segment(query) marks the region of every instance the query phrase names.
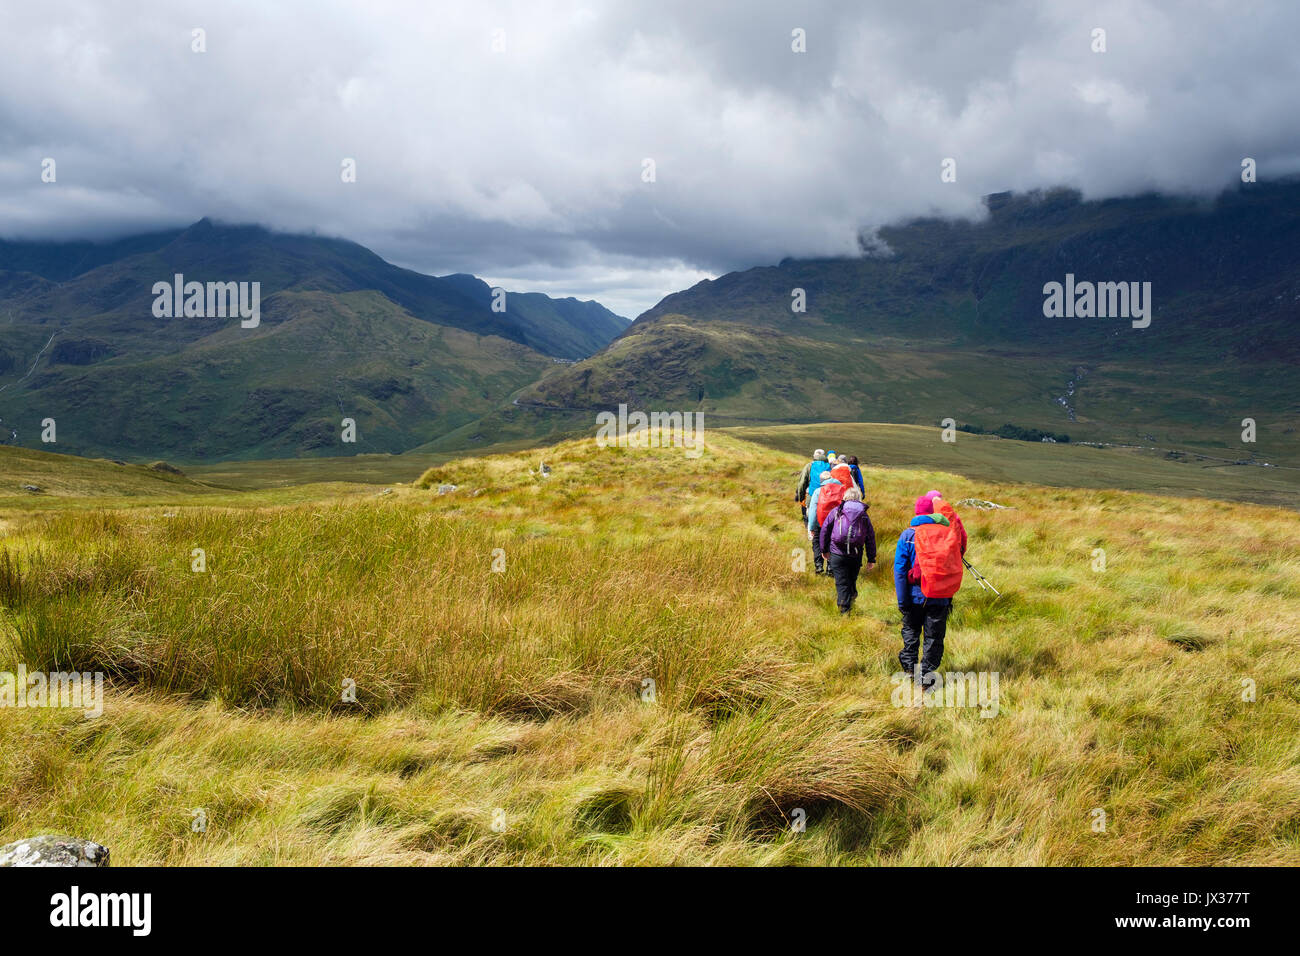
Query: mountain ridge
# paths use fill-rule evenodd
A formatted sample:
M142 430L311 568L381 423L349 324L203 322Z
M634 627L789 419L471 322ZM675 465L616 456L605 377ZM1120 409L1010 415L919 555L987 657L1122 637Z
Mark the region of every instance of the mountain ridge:
M583 357L613 338L627 322L596 303L552 299L539 293L505 293L504 311L495 311L491 288L474 277L433 277L398 267L350 240L275 232L257 225L219 225L206 218L183 230L104 243L5 243L0 269L0 440L40 448L41 422L51 417L58 425L54 447L83 454L167 457L182 461L363 452L395 453L437 437L501 403L558 361ZM155 283L171 284L177 273L194 282L259 282L261 308L257 328L241 328L238 319L214 317L159 318L153 313ZM355 421L356 442L343 443L345 417Z
M1300 378L1300 181L1253 184L1206 201L1157 195L1086 201L1069 189L987 196L988 217L979 223L920 217L862 237L860 257L793 259L733 272L668 295L628 325L595 303L508 292L506 313L492 312L492 287L468 273L431 277L398 268L349 240L287 235L202 221L173 235L155 234L93 254L75 243L68 254L98 265L68 280L0 270L0 317L10 341L0 343L0 427L13 421L15 405L27 416L25 440L47 408L78 408L116 390L142 397L155 381L170 383L172 401L233 407L223 390L243 385L272 411L235 410L252 437L189 441L202 425L198 415L154 415L180 438L159 444L132 432L78 450L180 458L349 453L330 438L350 401L362 410L363 433L384 439L364 451L451 450L508 441L553 439L587 429L591 412L618 406L705 412L715 422L889 421L993 430L1006 425L1093 441L1163 444L1285 461L1300 460L1295 425ZM171 277L162 265L185 267L187 279L259 270L265 278L262 331L248 342L295 342L300 356L220 351L232 338L220 320L188 320L154 328L152 339L123 347L148 299L145 280ZM1066 320L1044 316L1044 287L1072 276L1086 282L1143 281L1153 288L1149 328L1135 329L1126 318ZM446 333L412 334L412 321L477 337L456 340L457 367L419 361L423 350L446 347ZM350 323L377 323L386 354L353 369L370 345ZM31 252L22 260L61 276L58 263ZM265 339L266 330L305 317L286 338ZM1258 424L1257 443L1239 440L1247 419ZM348 343L344 358L330 358L329 341ZM807 309L792 309L797 292Z
M1259 442L1246 453L1294 455L1300 352L1300 182L1287 181L1224 193L1210 202L1152 195L1087 202L1070 190L989 197L990 216L981 223L921 218L878 231L886 252L852 258L789 260L721 275L665 297L596 355L548 374L517 397L534 419L550 408L664 407L725 418L772 421L859 420L938 425L944 419L993 429L1009 423L1096 440L1135 440L1154 433L1171 442L1239 447L1244 418L1259 422ZM1151 325L1135 330L1128 319L1049 320L1043 313L1044 285L1070 274L1092 281L1150 281L1155 292ZM502 438L526 413L502 409L488 419ZM808 311L791 310L800 289Z

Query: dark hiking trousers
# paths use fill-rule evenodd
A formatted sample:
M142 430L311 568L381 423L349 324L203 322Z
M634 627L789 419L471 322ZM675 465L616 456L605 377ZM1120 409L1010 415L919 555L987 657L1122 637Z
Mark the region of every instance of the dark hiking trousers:
M857 582L862 564L862 555L855 557L836 554L832 552L828 559L829 569L835 580L837 604L841 612L848 612L857 596Z
M947 620L951 607L950 603L939 604L927 602L923 604L911 603L902 608L902 630L903 648L897 656L906 674L914 674L918 659L918 649L923 636L924 644L920 664L923 677L937 670L942 659Z
M812 537L811 541L814 558L815 569L817 573L823 572L823 559L820 547L820 540L821 526L815 522L812 526Z

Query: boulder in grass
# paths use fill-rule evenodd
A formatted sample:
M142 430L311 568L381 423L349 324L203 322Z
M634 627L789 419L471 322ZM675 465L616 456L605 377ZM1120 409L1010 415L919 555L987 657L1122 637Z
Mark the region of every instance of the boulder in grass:
M8 844L0 848L0 867L107 867L109 863L109 850L100 844L80 838L44 835Z
M42 487L32 484L22 484L22 490L35 494L38 494L42 492Z
M448 494L457 490L458 486L454 484L440 484L437 489L437 493L440 495Z

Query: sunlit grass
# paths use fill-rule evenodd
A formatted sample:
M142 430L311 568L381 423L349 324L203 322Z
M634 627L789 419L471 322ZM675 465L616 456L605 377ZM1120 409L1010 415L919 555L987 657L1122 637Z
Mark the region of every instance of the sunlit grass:
M0 842L43 831L75 832L109 845L116 863L1088 864L1300 862L1300 626L1300 515L1265 508L1112 492L990 484L927 471L863 468L882 555L851 618L839 618L827 580L793 570L793 550L806 547L792 495L799 459L713 434L704 457L693 461L676 449L598 449L588 440L538 452L453 461L389 495L298 501L259 491L246 508L193 504L114 511L53 511L12 520L0 542L3 668L105 670L111 681L103 717L59 711L0 711ZM967 580L950 623L945 670L1000 672L999 711L892 706L898 635L889 562L916 495L932 486L1009 505L1007 511L964 511L974 563L1004 592L999 599ZM191 571L196 547L206 554L206 572ZM1093 832L1094 810L1106 811L1106 832ZM207 832L190 829L202 808Z

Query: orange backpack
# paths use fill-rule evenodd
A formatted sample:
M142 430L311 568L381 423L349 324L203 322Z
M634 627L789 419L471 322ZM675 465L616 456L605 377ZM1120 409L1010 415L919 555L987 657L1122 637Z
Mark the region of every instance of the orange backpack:
M915 527L914 538L917 564L920 570L920 587L926 598L951 598L960 588L964 571L961 548L961 538L954 509L943 499L937 497L934 501L936 512L949 519L949 525L925 524Z

